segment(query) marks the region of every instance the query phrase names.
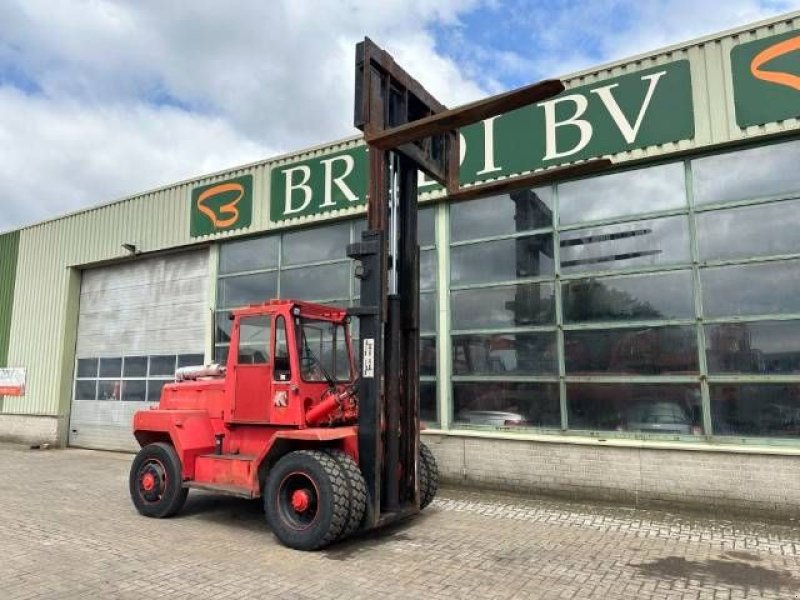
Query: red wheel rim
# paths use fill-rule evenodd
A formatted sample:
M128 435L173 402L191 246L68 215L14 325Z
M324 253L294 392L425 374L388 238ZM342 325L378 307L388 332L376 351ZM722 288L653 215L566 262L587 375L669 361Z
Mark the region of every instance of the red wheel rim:
M302 531L309 528L317 521L319 514L319 503L320 495L318 485L308 473L296 471L286 475L278 486L277 495L277 507L280 518L286 525L295 530Z
M155 504L161 501L166 493L168 482L167 470L162 462L155 458L151 458L144 461L137 471L137 489L139 497L146 503L151 504Z

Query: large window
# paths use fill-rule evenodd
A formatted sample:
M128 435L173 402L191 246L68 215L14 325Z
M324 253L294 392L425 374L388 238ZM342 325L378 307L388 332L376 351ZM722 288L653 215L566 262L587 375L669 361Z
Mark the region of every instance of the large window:
M625 171L449 206L450 268L448 303L452 378L449 396L453 428L536 428L624 436L686 439L705 434L720 437L794 437L800 434L800 176L800 141L795 141Z

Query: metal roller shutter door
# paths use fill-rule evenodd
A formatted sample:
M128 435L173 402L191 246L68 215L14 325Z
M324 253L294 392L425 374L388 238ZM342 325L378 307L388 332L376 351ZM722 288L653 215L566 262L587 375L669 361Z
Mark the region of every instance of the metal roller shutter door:
M174 367L186 361L201 362L205 344L205 314L208 309L208 250L149 258L84 271L82 277L69 443L80 447L134 451L138 446L130 431L133 412L149 405L147 400L157 398L162 384L174 376Z

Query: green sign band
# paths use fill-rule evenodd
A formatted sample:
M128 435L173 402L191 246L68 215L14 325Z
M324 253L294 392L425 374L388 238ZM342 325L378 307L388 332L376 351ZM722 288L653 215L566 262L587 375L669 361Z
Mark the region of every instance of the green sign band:
M253 175L245 175L240 177L225 180L193 189L191 194L190 227L190 233L192 237L207 235L246 227L250 226L252 221L253 187Z
M575 161L695 137L689 62L681 60L585 86L570 89L555 98L468 126L462 130L460 181L462 185L516 174ZM347 208L365 203L367 170L366 148L362 147L278 167L273 170L271 188L271 218L273 222ZM431 191L437 184L423 181L419 191Z
M771 122L800 117L800 32L795 31L761 39L738 45L731 50L731 72L733 81L735 109L737 125L742 128Z

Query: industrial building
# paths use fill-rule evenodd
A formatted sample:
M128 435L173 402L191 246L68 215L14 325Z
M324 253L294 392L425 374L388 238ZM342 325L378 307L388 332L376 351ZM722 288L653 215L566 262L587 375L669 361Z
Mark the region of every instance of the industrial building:
M613 172L504 195L450 203L436 183L420 182L421 304L421 410L427 424L425 435L446 479L478 485L637 502L680 502L787 513L800 509L800 11L564 77L568 89L560 96L463 129L460 179L465 186L601 156L615 160ZM366 148L360 136L190 180L0 235L0 366L25 369L25 395L0 397L0 438L114 450L135 449L130 427L133 412L154 403L179 366L227 359L230 308L279 296L350 306L359 292L345 248L365 228Z

